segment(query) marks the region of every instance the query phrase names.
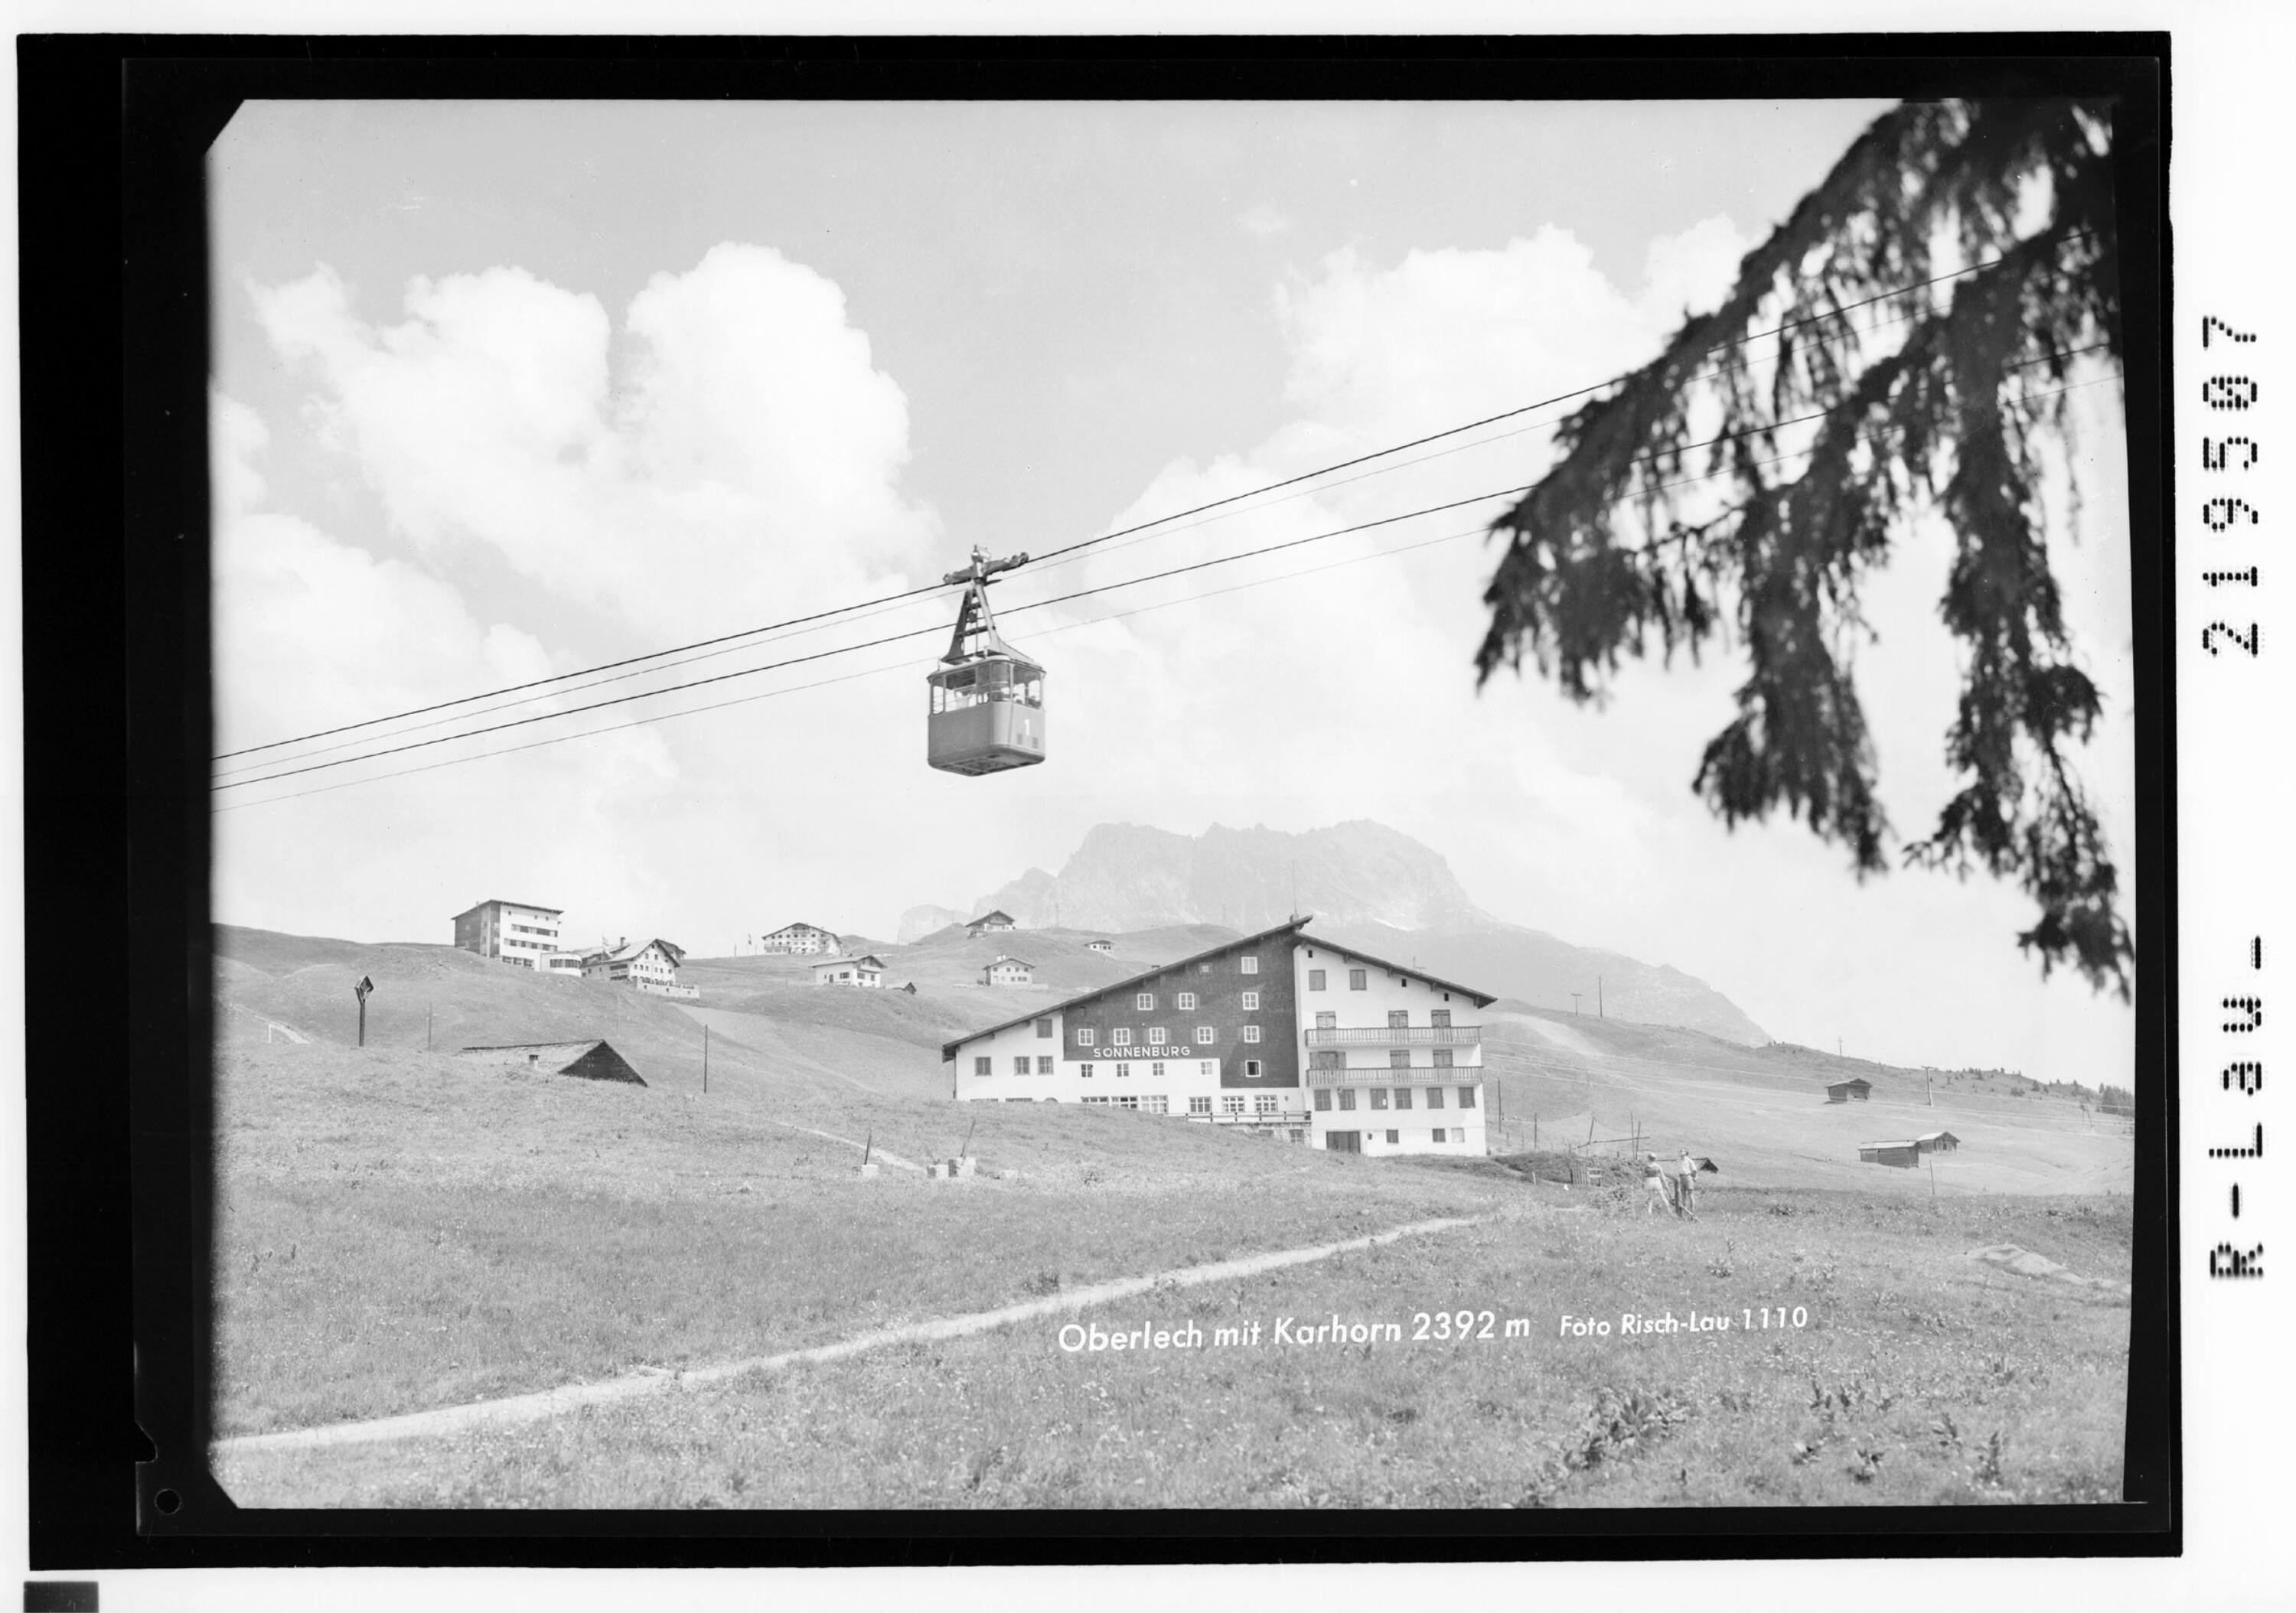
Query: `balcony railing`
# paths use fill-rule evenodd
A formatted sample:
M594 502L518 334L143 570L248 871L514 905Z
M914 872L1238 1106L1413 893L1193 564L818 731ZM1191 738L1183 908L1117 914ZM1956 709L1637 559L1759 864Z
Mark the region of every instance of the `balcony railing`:
M1306 1072L1307 1084L1312 1087L1412 1086L1416 1087L1480 1085L1485 1073L1480 1066L1386 1068L1364 1066L1337 1069L1311 1069Z
M1310 1028L1306 1033L1306 1044L1310 1047L1442 1045L1479 1045L1481 1028L1475 1026L1456 1027L1406 1027Z

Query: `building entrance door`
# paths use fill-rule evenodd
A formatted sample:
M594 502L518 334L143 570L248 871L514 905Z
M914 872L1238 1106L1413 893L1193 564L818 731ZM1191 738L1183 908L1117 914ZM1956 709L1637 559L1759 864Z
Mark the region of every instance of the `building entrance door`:
M1360 1133L1354 1131L1332 1131L1325 1134L1325 1144L1327 1150L1360 1153Z

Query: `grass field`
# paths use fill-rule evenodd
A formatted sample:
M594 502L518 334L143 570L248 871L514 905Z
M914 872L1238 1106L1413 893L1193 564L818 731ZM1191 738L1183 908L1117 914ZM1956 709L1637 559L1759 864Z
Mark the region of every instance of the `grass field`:
M1053 1105L961 1105L946 1098L937 1044L964 1000L955 987L885 995L799 986L785 960L734 960L693 1009L599 983L548 979L436 947L367 947L237 931L219 973L217 1431L226 1437L432 1409L652 1368L701 1366L1075 1290L1084 1284L1465 1215L1489 1220L1360 1253L1077 1313L1103 1329L1196 1323L1206 1347L1117 1354L1063 1352L1058 1317L651 1396L529 1425L359 1446L226 1453L217 1472L243 1504L459 1506L1559 1506L2088 1500L2118 1494L2128 1307L2106 1293L2002 1273L1969 1251L2013 1243L2108 1281L2128 1276L2129 1200L2111 1191L2130 1146L2056 1104L1959 1092L1918 1111L1965 1138L1931 1204L1927 1174L1857 1166L1833 1133L1890 1135L1916 1116L1906 1073L1878 1068L1876 1101L1845 1110L1810 1095L1833 1060L1616 1022L1495 1012L1488 1051L1512 1124L1626 1125L1721 1156L1693 1223L1620 1212L1602 1194L1531 1183L1492 1161L1374 1159L1324 1154L1168 1119ZM422 1047L426 1013L439 1045L605 1034L640 1069L643 1089L463 1062ZM1281 1317L1397 1326L1400 1337L1278 1346ZM1619 1318L1673 1312L1758 1324L1630 1339ZM1413 1340L1415 1315L1490 1313L1491 1339ZM349 970L373 974L367 1049L346 1047ZM966 1150L982 1164L973 1180L928 1182L914 1164ZM308 1044L265 1043L266 1018L299 1026ZM880 1176L856 1177L863 1138L879 1150ZM1612 1332L1566 1333L1564 1315L1610 1322ZM1257 1322L1256 1342L1208 1342Z
M2098 1501L2119 1496L2128 1308L1999 1273L1964 1257L1969 1246L2014 1240L2105 1274L2127 1243L2127 1223L2093 1207L2027 1200L1960 1208L1950 1216L1830 1192L1720 1197L1697 1224L1620 1219L1560 1205L1560 1190L1531 1190L1507 1219L1152 1303L1119 1304L1086 1318L1109 1329L1197 1326L1205 1347L1128 1355L1063 1352L1053 1319L946 1344L904 1346L518 1428L370 1447L236 1456L225 1474L244 1502L398 1506L1630 1506ZM1730 1333L1562 1338L1562 1317L1729 1314ZM1279 1345L1277 1320L1328 1321L1395 1322L1394 1342ZM1414 1340L1418 1314L1493 1314L1490 1339ZM1256 1322L1259 1343L1216 1347L1217 1329ZM1769 1329L1736 1325L1765 1304L1782 1314Z

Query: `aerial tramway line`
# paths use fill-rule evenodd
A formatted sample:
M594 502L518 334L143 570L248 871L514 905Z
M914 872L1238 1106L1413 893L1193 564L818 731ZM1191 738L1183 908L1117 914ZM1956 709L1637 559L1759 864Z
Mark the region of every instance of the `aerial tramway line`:
M935 769L972 776L1038 764L1045 759L1044 668L1011 649L997 632L985 589L995 575L1018 568L1029 560L1027 553L993 561L976 544L968 568L944 575L944 584L966 585L949 645L939 668L928 675L928 765Z

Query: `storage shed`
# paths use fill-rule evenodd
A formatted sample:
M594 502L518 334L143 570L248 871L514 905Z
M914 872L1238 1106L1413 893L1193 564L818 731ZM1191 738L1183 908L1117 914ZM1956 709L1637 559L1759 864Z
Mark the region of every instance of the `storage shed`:
M565 1042L466 1046L455 1056L471 1062L505 1065L595 1080L615 1081L644 1086L647 1085L636 1069L602 1038Z
M1923 1153L1952 1151L1957 1149L1960 1140L1952 1133L1943 1130L1920 1135L1915 1141L1920 1151Z
M1911 1167L1916 1165L1922 1150L1919 1142L1914 1139L1865 1142L1858 1145L1860 1161L1902 1167Z
M1870 1101L1872 1084L1860 1077L1832 1083L1827 1085L1828 1103L1844 1103L1853 1098L1858 1101Z

